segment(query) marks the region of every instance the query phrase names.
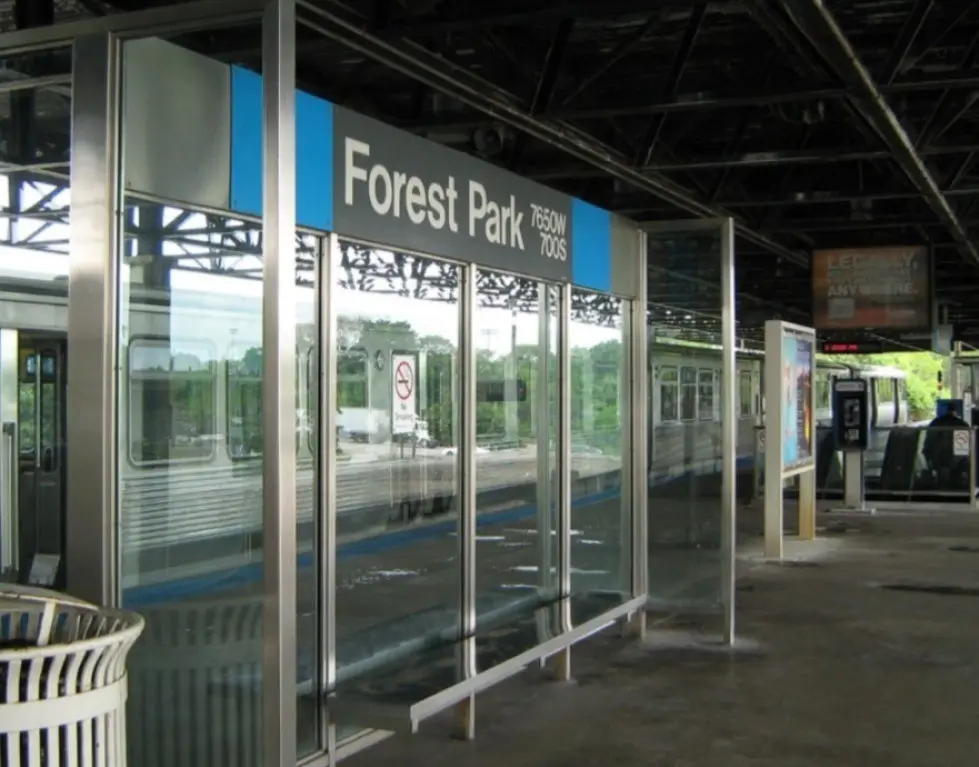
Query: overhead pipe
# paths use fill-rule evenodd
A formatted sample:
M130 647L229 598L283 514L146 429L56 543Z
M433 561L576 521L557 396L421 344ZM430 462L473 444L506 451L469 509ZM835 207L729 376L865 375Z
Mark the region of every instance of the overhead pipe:
M532 115L514 96L494 85L473 75L421 46L406 40L387 40L371 32L363 18L339 0L318 0L315 6L307 0L297 0L297 18L304 26L456 99L496 119L566 152L639 189L646 191L699 218L733 218L737 223L739 236L801 267L809 268L808 255L790 249L766 235L745 226L741 218L722 208L703 202L664 176L634 168L624 155L565 123Z
M846 84L855 107L888 146L894 159L952 236L964 258L974 265L979 265L979 253L910 139L874 81L822 0L777 0L790 19L821 55L842 81Z

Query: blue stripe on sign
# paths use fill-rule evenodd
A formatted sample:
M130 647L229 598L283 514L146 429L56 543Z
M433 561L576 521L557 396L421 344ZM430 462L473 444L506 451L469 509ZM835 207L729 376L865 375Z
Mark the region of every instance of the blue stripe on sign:
M296 104L297 200L297 221L299 225L326 231L333 230L333 142L334 136L333 105L329 102L304 92L298 92Z
M297 224L326 231L332 230L333 221L333 105L329 102L301 91L296 95ZM231 164L231 209L239 213L261 217L263 204L262 191L262 77L254 72L238 67L232 67Z
M251 71L233 66L231 72L231 175L230 206L234 212L261 217L263 204L262 195L262 105L263 97L261 76Z
M611 214L599 208L578 199L572 199L572 283L579 286L606 292L611 292Z

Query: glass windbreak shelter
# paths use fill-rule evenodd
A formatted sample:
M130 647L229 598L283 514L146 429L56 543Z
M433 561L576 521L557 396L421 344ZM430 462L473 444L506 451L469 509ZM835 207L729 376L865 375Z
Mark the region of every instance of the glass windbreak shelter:
M143 613L148 627L131 658L128 736L133 761L145 765L274 765L335 759L456 706L466 735L473 736L476 694L537 661L551 659L557 675L568 676L570 646L618 620L641 619L647 596L648 365L645 234L607 212L295 90L295 11L291 2L213 1L4 36L0 53L13 77L0 90L11 116L0 285L0 460L6 480L0 500L0 555L5 577L28 579ZM262 42L261 54L232 66L198 49L231 33ZM700 406L713 389L697 378Z

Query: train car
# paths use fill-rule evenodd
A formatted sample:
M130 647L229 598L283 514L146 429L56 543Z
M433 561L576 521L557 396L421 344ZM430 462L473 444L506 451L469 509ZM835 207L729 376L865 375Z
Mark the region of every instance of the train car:
M665 343L661 341L650 343L650 420L649 463L652 482L682 473L719 471L722 454L719 399L721 372L720 349L704 344ZM832 384L835 379L857 377L868 380L872 406L872 428L879 429L908 423L910 418L905 373L897 368L850 364L818 358L814 378L817 426L828 427L832 420ZM754 456L754 428L764 422L764 354L741 349L736 356L738 422L737 439L737 458L743 463Z
M256 283L250 293L182 289L166 293L126 285L120 321L118 412L120 543L125 555L122 588L228 571L261 557L262 461L262 363L260 286ZM336 479L338 535L349 540L450 514L457 500L454 349L440 339L419 339L406 323L374 323L343 316L338 322L337 407L339 462ZM59 530L63 493L67 304L62 289L48 281L27 279L0 294L0 320L21 330L22 378L36 388L21 390L20 500L33 506L21 515L33 530ZM720 470L721 356L714 348L655 342L650 347L649 426L650 482L684 472ZM488 380L478 413L480 513L534 502L541 462L536 438L533 363L484 361L489 379L517 375L513 395L499 396L497 380ZM300 527L313 524L320 388L315 291L300 287L295 308L297 336L296 407L297 494ZM621 450L603 443L598 426L620 408L621 385L595 387L596 379L618 381L622 371L572 359L572 376L609 398L601 413L572 403L572 474L577 487L614 491L621 479ZM418 373L418 433L410 446L391 440L391 355L415 354ZM876 426L908 421L903 373L893 370L822 365L817 369L817 397L833 375L858 373L873 382ZM738 455L743 461L753 454L753 433L763 411L762 355L743 350L737 357ZM41 532L30 553L58 547L56 542L39 543ZM59 498L38 495L44 487L56 487ZM31 374L30 359L44 360ZM41 512L51 517L50 524L39 522Z
M867 381L870 395L872 428L885 428L910 423L910 414L905 371L892 367L855 364L834 361L818 360L815 377L817 425L827 427L832 423L832 393L833 381L839 378L860 378Z

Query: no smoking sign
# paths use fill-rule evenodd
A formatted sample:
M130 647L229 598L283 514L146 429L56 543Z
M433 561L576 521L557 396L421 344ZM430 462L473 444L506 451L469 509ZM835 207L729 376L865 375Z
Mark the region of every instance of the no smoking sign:
M397 435L411 434L415 431L416 399L416 358L412 355L402 355L394 354L392 360L392 434Z

